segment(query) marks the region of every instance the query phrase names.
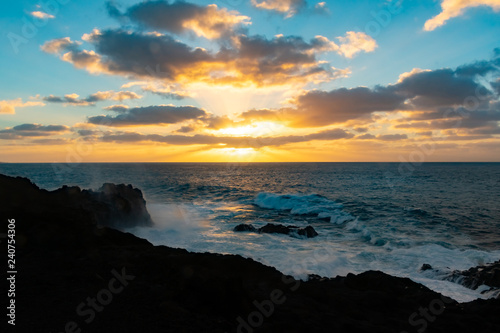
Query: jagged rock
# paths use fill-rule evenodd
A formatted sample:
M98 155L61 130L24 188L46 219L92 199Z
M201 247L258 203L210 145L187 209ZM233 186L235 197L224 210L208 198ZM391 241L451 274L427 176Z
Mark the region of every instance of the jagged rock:
M476 290L480 285L485 285L496 288L500 288L500 261L496 261L496 262L485 265L474 267L464 271L454 271L448 276L444 279L455 282L458 282L468 288Z
M122 184L118 185L106 183L96 192L88 191L92 199L91 204L88 208L93 209L99 203L104 203L106 208L102 216L99 217L100 220L105 222L100 224L125 228L139 226L148 226L152 225L152 220L146 208L146 203L140 190L129 185Z
M233 230L237 232L244 232L248 231L253 232L257 231L255 227L253 225L249 224L238 224Z
M424 263L420 269L422 271L431 270L433 269L431 265L430 264L426 264Z
M137 226L151 226L153 222L146 208L146 203L140 190L134 188L130 185L124 185L104 184L98 191L82 190L76 186L69 187L65 186L59 189L52 191L40 189L28 179L19 177L16 178L0 175L0 203L8 200L12 205L12 209L22 209L27 212L55 215L64 215L73 216L76 211L86 223L119 228L127 228Z
M312 226L308 226L304 228L300 228L296 231L300 235L306 236L308 238L312 238L318 236L318 234Z
M300 228L296 226L286 226L279 224L275 224L269 223L264 226L257 229L253 225L249 224L241 224L235 227L233 230L239 232L244 231L248 231L262 233L276 233L290 235L296 235L305 236L308 238L312 238L318 236L318 234L311 225L304 228Z
M296 229L297 227L286 226L279 224L275 224L269 223L264 226L259 228L258 231L260 233L273 233L286 234L286 235L290 234L292 229Z

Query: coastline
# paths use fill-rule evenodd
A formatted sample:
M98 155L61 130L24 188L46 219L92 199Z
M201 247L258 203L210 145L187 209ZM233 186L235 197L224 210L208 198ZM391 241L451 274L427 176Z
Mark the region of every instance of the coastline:
M425 328L435 332L464 331L493 331L500 326L500 299L495 299L458 303L408 279L395 277L376 271L333 278L312 277L307 283L284 275L277 270L241 256L203 253L191 253L185 250L153 245L145 240L112 228L115 217L123 213L112 208L113 202L101 200L99 206L103 214L95 214L95 204L84 205L81 198L88 194L78 188L65 188L50 192L41 190L27 179L0 176L1 219L15 219L18 268L16 300L16 329L24 331L91 332L136 332L140 331L157 332L307 332L375 332L415 332Z

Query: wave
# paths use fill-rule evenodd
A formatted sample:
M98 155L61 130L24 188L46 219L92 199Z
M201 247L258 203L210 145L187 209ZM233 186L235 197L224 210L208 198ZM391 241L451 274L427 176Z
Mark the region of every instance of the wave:
M265 192L261 192L256 197L254 201L255 205L261 208L288 211L294 215L302 215L315 216L319 219L326 220L336 224L342 224L355 219L355 217L348 213L342 210L343 205L318 194L280 194Z

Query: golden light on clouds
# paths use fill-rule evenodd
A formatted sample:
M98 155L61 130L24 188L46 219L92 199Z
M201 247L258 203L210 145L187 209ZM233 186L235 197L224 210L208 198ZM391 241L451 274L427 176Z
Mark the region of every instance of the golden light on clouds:
M259 137L274 136L282 134L286 129L284 125L273 122L259 122L249 125L223 128L217 131L218 134L234 136L246 136Z
M426 21L424 26L424 30L431 31L445 24L449 19L454 18L460 16L464 13L466 9L474 7L483 6L490 6L493 10L498 11L500 10L500 0L442 0L441 6L442 10L438 15Z

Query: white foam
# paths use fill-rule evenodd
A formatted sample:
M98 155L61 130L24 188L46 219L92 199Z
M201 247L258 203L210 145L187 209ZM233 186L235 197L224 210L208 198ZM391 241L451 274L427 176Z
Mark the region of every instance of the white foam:
M463 270L497 260L500 256L500 251L484 251L469 249L454 249L435 244L420 245L416 246L409 241L405 247L391 246L374 246L377 238L372 235L384 233L373 226L368 227L357 219L346 223L344 228L323 228L314 225L320 236L310 239L298 239L286 235L264 234L245 232L232 232L235 223L225 223L213 218L231 210L233 206L221 203L219 208L213 203L200 205L189 204L179 205L147 205L155 223L154 228L136 228L131 231L138 236L148 239L152 244L184 248L190 251L235 254L249 257L276 268L286 274L290 274L298 278L306 279L309 273L329 277L351 273L357 274L369 270L379 270L392 275L409 278L458 301L465 302L478 298L487 298L496 294L494 292L481 294L479 290L471 290L451 281L443 281L439 271ZM276 195L262 195L259 200L260 204L275 207L291 207L291 202L307 204L311 201L301 196L294 198L280 197ZM437 270L420 271L420 267L425 263L429 264ZM265 222L249 221L257 225Z
M353 219L353 216L343 211L342 210L343 205L316 194L279 194L264 192L258 194L254 201L254 204L262 208L289 211L294 215L314 215L321 219L329 219L333 223L340 224Z

